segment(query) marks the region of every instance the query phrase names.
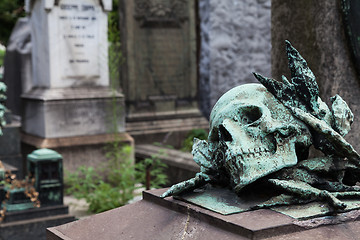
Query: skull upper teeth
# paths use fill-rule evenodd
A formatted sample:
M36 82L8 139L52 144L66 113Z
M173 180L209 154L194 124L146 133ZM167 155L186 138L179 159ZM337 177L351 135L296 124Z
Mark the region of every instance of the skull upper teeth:
M239 150L238 155L238 156L245 157L255 157L262 156L260 157L268 156L272 154L270 150L263 147L255 147L257 148L249 149L245 149L247 150L241 149Z

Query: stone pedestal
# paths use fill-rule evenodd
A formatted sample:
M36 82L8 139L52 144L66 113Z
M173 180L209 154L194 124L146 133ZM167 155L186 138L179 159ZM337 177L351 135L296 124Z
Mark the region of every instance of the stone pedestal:
M185 202L179 201L172 198L162 199L158 197L165 189L144 192L142 201L71 223L47 229L47 240L64 239L95 239L152 239L156 240L167 239L265 239L273 240L305 239L356 239L360 237L360 230L359 211L354 211L341 215L323 218L315 218L308 220L298 220L283 214L267 209L256 210L229 215L222 215Z
M112 0L74 0L27 0L26 6L30 16L32 51L32 81L31 88L22 94L22 99L24 108L22 116L22 140L24 144L23 154L26 154L39 147L51 148L59 152L64 158L64 166L74 170L74 167L81 165L97 165L89 163L97 156L97 162L102 162L106 160L102 147L112 138L109 133L116 134L125 139L125 143L132 143L132 139L125 133L125 119L124 98L121 93L111 90L109 86L108 45L107 29L108 19L107 14L112 8Z

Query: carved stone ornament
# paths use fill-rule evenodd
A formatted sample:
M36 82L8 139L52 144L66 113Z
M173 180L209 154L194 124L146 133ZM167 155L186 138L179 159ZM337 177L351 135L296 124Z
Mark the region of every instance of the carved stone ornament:
M187 13L188 1L186 0L135 0L135 17L139 22L140 20L143 27L150 26L159 26L157 25L166 26L172 26L176 27L180 26L182 22L188 19L188 11Z
M210 117L210 133L207 141L195 139L192 152L194 161L201 167L201 171L193 178L175 185L161 196L165 197L175 195L201 187L208 183L225 187L229 187L240 197L251 188L258 192L273 189L274 195L266 201L255 205L251 208L260 208L320 201L328 203L329 207L335 211L343 210L348 206L340 199L349 198L360 198L360 187L355 184L360 180L359 155L343 137L347 134L353 121L353 114L344 100L338 95L332 98L331 110L321 99L315 77L305 61L299 53L287 40L286 47L291 75L290 81L284 75L280 81L264 77L254 72L254 74L261 84L247 84L236 87L225 93L218 101L212 110ZM323 157L308 159L308 152L311 145L324 153Z

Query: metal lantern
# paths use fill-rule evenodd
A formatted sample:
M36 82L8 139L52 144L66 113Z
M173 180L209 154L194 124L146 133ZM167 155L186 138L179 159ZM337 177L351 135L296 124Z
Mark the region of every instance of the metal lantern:
M41 206L58 205L63 205L63 173L62 156L54 150L44 148L36 150L27 156L27 166L28 172L31 178L35 178L34 186L36 190L39 194L39 199L41 203Z

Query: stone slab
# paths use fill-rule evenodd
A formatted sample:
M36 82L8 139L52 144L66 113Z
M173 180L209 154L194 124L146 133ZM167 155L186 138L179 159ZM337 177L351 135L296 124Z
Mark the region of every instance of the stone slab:
M198 206L177 200L171 197L164 199L158 197L167 189L144 191L142 201L99 214L71 223L47 229L47 239L61 239L154 239L247 239L358 239L360 235L360 212L356 211L332 216L307 220L297 220L286 215L267 209L254 210L230 215L224 215L207 210Z

